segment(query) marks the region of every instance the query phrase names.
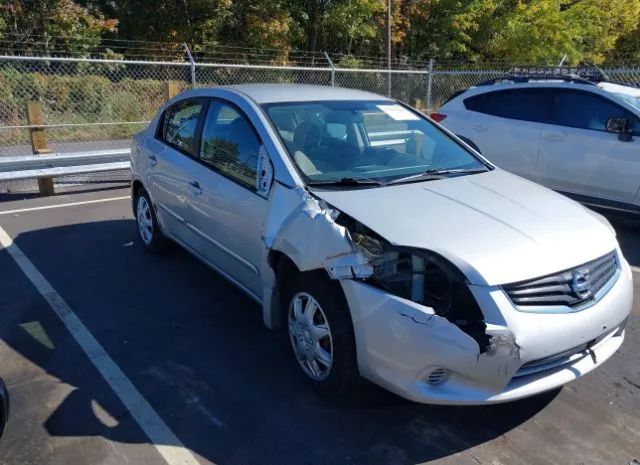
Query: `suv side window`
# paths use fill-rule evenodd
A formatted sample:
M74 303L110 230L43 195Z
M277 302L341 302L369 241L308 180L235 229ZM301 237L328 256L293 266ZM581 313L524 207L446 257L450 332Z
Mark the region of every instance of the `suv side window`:
M553 89L531 88L523 88L489 92L465 99L464 104L467 109L495 116L517 120L537 122L548 122L551 116L551 112Z
M573 90L558 90L554 100L553 123L558 125L582 129L602 131L606 131L607 122L609 118L630 118L637 133L639 127L637 118L625 109L597 95L586 92Z
M189 154L194 155L195 147L195 136L199 118L204 102L196 100L186 100L175 104L166 111L163 118L162 139L168 144L180 150Z
M258 154L261 143L251 123L235 106L217 101L213 101L209 107L202 132L202 140L199 157L203 161L209 164L222 174L251 188L255 189L258 158Z

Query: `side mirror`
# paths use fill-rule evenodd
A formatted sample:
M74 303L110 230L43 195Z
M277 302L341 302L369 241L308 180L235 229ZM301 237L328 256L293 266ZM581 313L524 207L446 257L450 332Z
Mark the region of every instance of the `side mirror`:
M258 156L256 184L257 193L266 198L267 198L272 184L274 172L273 165L266 149L264 145L261 145L259 149Z
M606 128L607 132L619 134L618 135L619 140L625 142L629 142L633 140L633 136L632 123L630 119L626 118L608 118Z

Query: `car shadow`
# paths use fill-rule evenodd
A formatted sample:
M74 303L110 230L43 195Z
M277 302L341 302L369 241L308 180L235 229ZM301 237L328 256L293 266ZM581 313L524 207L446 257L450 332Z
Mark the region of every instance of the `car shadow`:
M617 214L611 210L599 209L594 207L590 207L607 218L615 229L620 246L624 256L631 266L640 266L640 216L636 217L623 214Z
M317 395L302 376L290 353L286 336L264 328L258 306L226 280L174 245L162 256L149 255L138 242L134 220L126 219L63 226L18 234L14 241L60 294L131 381L186 447L214 463L363 464L407 464L424 462L453 455L500 436L526 422L552 402L560 390L507 404L475 407L430 406L410 402L369 384L349 397L329 398ZM132 422L128 412L44 301L37 297L0 322L0 335L10 347L72 389L43 423L50 436L61 437L100 436L125 443L146 443L150 440ZM50 344L23 328L25 323L37 321L43 327ZM14 409L13 421L29 421ZM7 301L11 301L11 289L7 289Z

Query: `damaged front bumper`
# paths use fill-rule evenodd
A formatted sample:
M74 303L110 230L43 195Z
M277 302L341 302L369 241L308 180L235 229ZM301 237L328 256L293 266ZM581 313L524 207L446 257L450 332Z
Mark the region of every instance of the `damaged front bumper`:
M358 280L340 279L351 311L355 333L359 368L363 376L397 394L414 401L437 404L472 405L504 402L530 396L559 387L595 369L614 354L624 339L624 326L632 305L632 281L630 268L620 254L622 270L618 278L607 294L592 306L579 312L556 314L525 313L516 309L500 287L470 285L471 290L485 317L490 344L488 349L481 350L476 340L446 319L435 314L432 309L385 292Z

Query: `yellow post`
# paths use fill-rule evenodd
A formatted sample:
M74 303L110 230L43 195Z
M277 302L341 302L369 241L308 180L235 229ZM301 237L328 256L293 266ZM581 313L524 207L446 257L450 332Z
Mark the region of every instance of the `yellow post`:
M48 154L53 152L49 149L44 127L30 128L30 137L33 154L37 155ZM45 124L44 117L41 105L39 101L27 101L27 112L28 124L31 126L41 126ZM50 176L45 178L38 178L39 191L42 196L49 196L55 194L53 180Z
M171 99L177 95L179 94L179 90L178 83L175 81L164 81L164 100L165 102Z

